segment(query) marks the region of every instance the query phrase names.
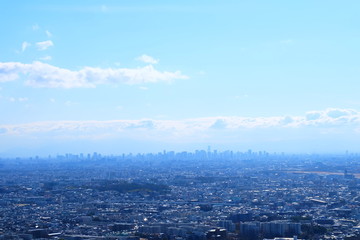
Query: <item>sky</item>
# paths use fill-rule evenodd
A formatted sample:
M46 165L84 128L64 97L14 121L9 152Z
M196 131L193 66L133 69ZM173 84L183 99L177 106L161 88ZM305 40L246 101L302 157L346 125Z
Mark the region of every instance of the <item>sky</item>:
M309 1L265 0L250 1L214 0L189 1L142 0L100 1L93 0L65 1L24 1L0 1L0 156L24 156L72 153L86 153L99 152L105 154L156 152L164 150L189 151L211 148L220 150L285 152L292 153L317 153L360 152L360 29L359 0L341 2L328 0Z

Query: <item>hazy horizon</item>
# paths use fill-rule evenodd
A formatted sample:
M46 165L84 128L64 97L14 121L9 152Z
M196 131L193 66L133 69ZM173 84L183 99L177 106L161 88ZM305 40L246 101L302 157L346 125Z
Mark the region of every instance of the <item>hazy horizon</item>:
M304 1L298 2L280 1L183 1L179 2L157 1L94 1L64 1L13 1L0 3L2 37L0 44L0 157L6 157L98 152L109 155L129 152L190 151L211 147L220 150L246 151L250 149L257 151L296 153L331 153L360 152L360 108L359 81L360 31L358 27L360 1L347 1L345 5L335 1Z

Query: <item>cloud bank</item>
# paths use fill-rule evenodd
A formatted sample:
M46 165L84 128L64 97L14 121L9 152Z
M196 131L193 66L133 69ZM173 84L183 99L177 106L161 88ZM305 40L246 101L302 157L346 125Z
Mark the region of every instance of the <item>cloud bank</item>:
M93 88L100 84L138 84L162 82L170 82L177 79L184 79L189 78L179 71L171 72L157 70L151 65L140 68L104 68L84 67L77 71L67 69L36 61L30 64L26 64L18 62L0 62L0 82L4 82L17 80L22 76L26 77L25 84L32 87L53 88Z
M331 108L321 111L312 111L300 116L248 117L212 117L177 120L161 120L149 119L98 121L63 121L37 122L22 124L6 124L0 125L0 140L3 144L0 148L0 155L13 155L20 152L25 155L33 150L38 149L37 154L67 152L71 151L78 152L104 151L108 153L156 151L166 149L175 149L179 150L203 148L209 145L226 149L238 149L247 150L248 148L271 151L304 152L327 152L351 150L360 152L360 112L352 109L337 109Z
M351 131L356 134L360 134L360 112L352 109L338 109L330 108L322 111L313 111L309 112L304 116L255 117L217 117L199 118L179 120L157 120L151 119L129 120L93 121L62 121L40 122L12 125L0 125L0 129L3 129L3 134L18 136L37 134L49 134L52 136L87 136L96 138L99 133L114 137L119 136L124 136L124 133L128 133L138 131L145 133L166 133L169 137L188 136L199 133L230 131L236 133L236 131L247 131L273 129L303 129L308 128L322 130L328 130L333 129L339 132L346 130ZM143 135L138 137L144 137Z

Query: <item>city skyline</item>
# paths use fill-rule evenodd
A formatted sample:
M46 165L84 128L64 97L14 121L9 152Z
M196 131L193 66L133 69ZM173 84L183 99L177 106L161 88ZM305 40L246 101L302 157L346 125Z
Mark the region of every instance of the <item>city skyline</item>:
M145 1L79 1L75 4L67 1L15 1L0 3L2 38L0 42L0 108L3 114L0 120L0 157L26 156L88 152L115 154L130 152L187 151L206 149L208 145L221 150L246 151L250 149L257 151L299 153L321 153L360 152L360 124L359 69L358 62L360 33L356 23L360 20L356 10L360 4L356 0L341 4L335 1L299 2L277 1L268 2L216 1L149 2Z

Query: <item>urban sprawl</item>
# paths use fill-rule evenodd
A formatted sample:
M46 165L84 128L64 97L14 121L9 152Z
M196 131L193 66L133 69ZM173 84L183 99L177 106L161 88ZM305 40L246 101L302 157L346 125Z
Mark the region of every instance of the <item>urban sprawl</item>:
M98 153L77 155L71 154L45 157L0 159L0 240L11 239L53 239L76 240L88 239L155 240L214 240L301 239L360 239L360 154L351 153L322 155L312 154L297 154L293 155L280 153L254 152L213 151L209 149L192 152L162 152L154 154L125 154L117 156L104 156Z

